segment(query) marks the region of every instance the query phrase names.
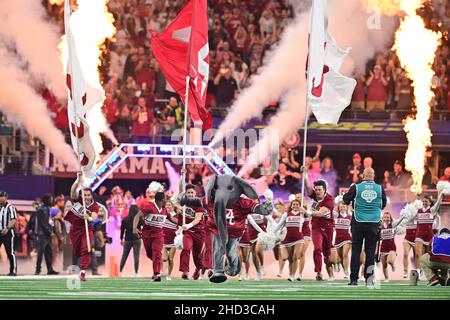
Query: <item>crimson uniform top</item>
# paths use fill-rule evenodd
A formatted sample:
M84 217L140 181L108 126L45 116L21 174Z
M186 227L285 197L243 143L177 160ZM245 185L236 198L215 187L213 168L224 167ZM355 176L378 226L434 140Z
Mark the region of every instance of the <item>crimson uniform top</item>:
M273 213L272 215L271 215L274 221L278 223L280 221L281 217L282 216L279 216Z
M85 229L85 224L83 214L84 213L82 197L80 195L77 200L73 204L72 209L65 215L65 220L71 223L71 229ZM88 212L92 212L99 213L99 207L96 201L93 200L88 206L86 203L86 209ZM94 230L90 222L88 222L88 226L90 230Z
M166 219L163 225L164 241L164 245L171 245L174 243L174 239L176 235L177 225L172 222L171 220L167 219ZM169 214L173 217L177 216L176 212L170 212Z
M245 230L239 242L239 245L242 247L248 247L252 244L250 242L249 231L249 224L247 220Z
M285 246L289 246L294 245L303 241L303 235L301 231L300 230L300 225L302 220L302 216L299 212L295 213L291 211L290 211L286 213L286 218L282 218L283 220L285 219L285 224L287 231L284 240L280 243Z
M252 213L251 215L256 224L265 232L266 230L266 223L264 215ZM247 227L250 240L251 241L257 240L259 232L249 223Z
M332 196L328 193L326 193L324 198L319 202L315 193L314 193L309 197L316 202L314 202L311 207L318 212L322 207L327 207L328 211L324 216L320 217L312 217L311 224L313 229L328 228L333 227L334 225L333 211L334 207L334 200Z
M163 229L165 221L170 217L169 212L164 208L159 209L155 203L156 202L150 201L147 199L143 199L139 204L139 209L143 212L144 218L144 222L142 230L142 234L143 238L152 235L159 235L163 236Z
M255 207L258 203L251 199L240 197L237 201L228 208L226 208L226 222L228 233L229 238L238 238L242 236L245 230L245 226L247 215L253 212ZM214 214L211 214L208 219L207 224L209 228L213 233L218 234ZM206 204L204 202L204 207ZM204 201L204 198L201 199Z
M431 212L431 208L423 209L423 208L418 210L417 216L417 220L416 239L420 239L424 241L422 242L428 243L432 240L433 236L433 228L434 216Z
M349 242L352 239L350 231L351 219L353 218L348 214L344 217L341 213L337 213L336 212L337 216L334 220L335 220L335 238L334 245L337 247L345 242Z
M382 253L387 254L391 251L396 251L395 238L395 231L392 225L392 224L385 226L383 223L380 236L381 240L381 244L380 251Z
M193 208L186 206L185 210L186 220L186 224L188 224L194 221L196 213L200 211L204 215L205 209L201 207ZM188 230L182 231L184 232L188 232L197 233L204 232L204 223L203 216L202 217L199 222L199 223L192 227ZM182 226L183 220L183 214L179 212L178 217L178 225Z

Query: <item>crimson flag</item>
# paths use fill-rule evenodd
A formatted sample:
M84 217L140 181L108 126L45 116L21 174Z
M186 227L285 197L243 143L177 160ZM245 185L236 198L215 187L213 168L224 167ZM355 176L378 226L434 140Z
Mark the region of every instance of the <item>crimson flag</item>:
M196 126L201 126L204 131L212 127L210 111L205 108L206 95L209 73L209 48L208 39L207 6L206 0L191 0L181 11L172 23L163 31L157 36L153 30L149 30L152 36L150 45L153 53L170 85L180 96L185 103L186 79L190 75L189 90L188 111L192 120Z

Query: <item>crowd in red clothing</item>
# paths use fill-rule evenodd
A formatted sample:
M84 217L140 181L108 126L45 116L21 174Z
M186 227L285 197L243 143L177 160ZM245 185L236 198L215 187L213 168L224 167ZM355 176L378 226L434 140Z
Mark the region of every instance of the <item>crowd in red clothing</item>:
M170 24L187 1L173 0L109 0L107 9L113 14L116 31L114 43L107 40L100 70L106 93L106 98L103 109L107 120L119 141L144 141L153 136L166 133L169 125L172 130L182 125L183 113L178 96L166 81L149 47L151 34L150 29L158 33L163 30ZM239 91L246 86L249 76L255 73L261 64L265 51L278 41L283 30L293 16L293 10L289 0L264 1L258 0L208 0L209 16L210 72L207 96L207 107L228 107ZM50 110L55 116L55 122L59 128L67 131L68 122L64 120L65 110L49 92L43 92L44 96L48 102ZM47 4L48 14L58 22L62 24L63 6ZM177 101L167 102L171 97L176 97Z
M120 141L134 140L143 141L147 137L167 133L167 126L181 127L183 118L178 96L166 81L149 47L151 35L150 29L158 33L165 29L173 20L187 1L183 0L109 0L108 10L113 14L117 31L114 42L107 41L101 69L101 74L107 96L103 109L108 122ZM280 36L293 17L293 8L290 0L210 0L208 3L210 60L210 71L206 105L210 108L227 108L239 92L248 85L248 78L256 72L261 65L265 52L280 39ZM390 48L378 53L367 64L366 69L354 75L358 83L353 96L352 110L381 111L410 110L414 103L412 84L404 70L400 66L399 58ZM433 79L433 90L435 94L432 103L433 110L450 110L449 88L450 74L449 44L448 40L450 5L438 0L426 1L420 13L425 20L428 28L443 33L442 45L438 49L433 67L436 73ZM51 111L55 116L55 122L59 129L67 130L67 121L64 113L65 107L60 105L49 92L43 92ZM62 6L47 4L48 14L62 24ZM167 99L173 96L177 98L177 103L167 104ZM166 99L162 103L157 99Z

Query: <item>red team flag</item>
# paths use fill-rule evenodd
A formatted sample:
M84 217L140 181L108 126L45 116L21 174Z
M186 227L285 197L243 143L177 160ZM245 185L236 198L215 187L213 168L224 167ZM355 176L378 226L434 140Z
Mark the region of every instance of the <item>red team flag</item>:
M308 90L307 94L308 102L318 122L324 124L337 124L343 110L350 104L352 95L356 84L354 79L346 77L339 73L339 70L350 49L344 50L338 48L333 38L328 34L327 27L327 0L314 0L310 20L310 29L308 77Z
M186 82L186 77L190 75L188 108L191 118L195 125L201 126L204 131L212 127L212 117L210 111L205 108L205 103L209 72L209 50L208 39L207 6L206 0L191 0L181 11L175 19L164 31L157 35L153 30L149 30L152 36L150 45L153 53L159 64L167 80L174 90L180 95L181 99L185 102Z
M70 29L70 22L71 10L69 0L65 0L64 20L65 26L67 49L67 57L68 55L66 82L68 89L68 109L67 109L71 135L71 141L75 152L80 160L81 169L85 176L89 178L94 176L98 159L93 142L90 136L89 127L86 117L89 110L88 106L93 104L94 100L98 100L97 94L88 86L83 74L79 58L76 51L76 42L73 34ZM93 96L88 98L88 94Z

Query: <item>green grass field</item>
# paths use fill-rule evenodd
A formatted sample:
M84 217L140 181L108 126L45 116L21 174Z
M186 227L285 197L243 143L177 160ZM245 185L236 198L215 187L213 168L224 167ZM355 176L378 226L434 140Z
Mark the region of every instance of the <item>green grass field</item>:
M219 285L210 283L205 280L201 281L185 281L177 279L155 283L148 278L90 278L87 282L81 283L81 289L68 289L74 286L75 281L62 278L54 279L23 279L18 278L14 279L0 279L0 299L59 299L87 299L91 300L108 299L117 299L121 300L130 299L193 299L224 300L246 299L265 300L287 299L346 300L368 300L372 299L403 300L421 299L436 300L450 300L450 288L439 286L428 288L423 280L418 286L409 286L407 281L392 281L388 283L381 283L379 288L369 289L362 285L355 287L347 287L347 281L319 282L312 280L291 283L286 280L263 280L258 282L253 280L241 282L230 280Z

